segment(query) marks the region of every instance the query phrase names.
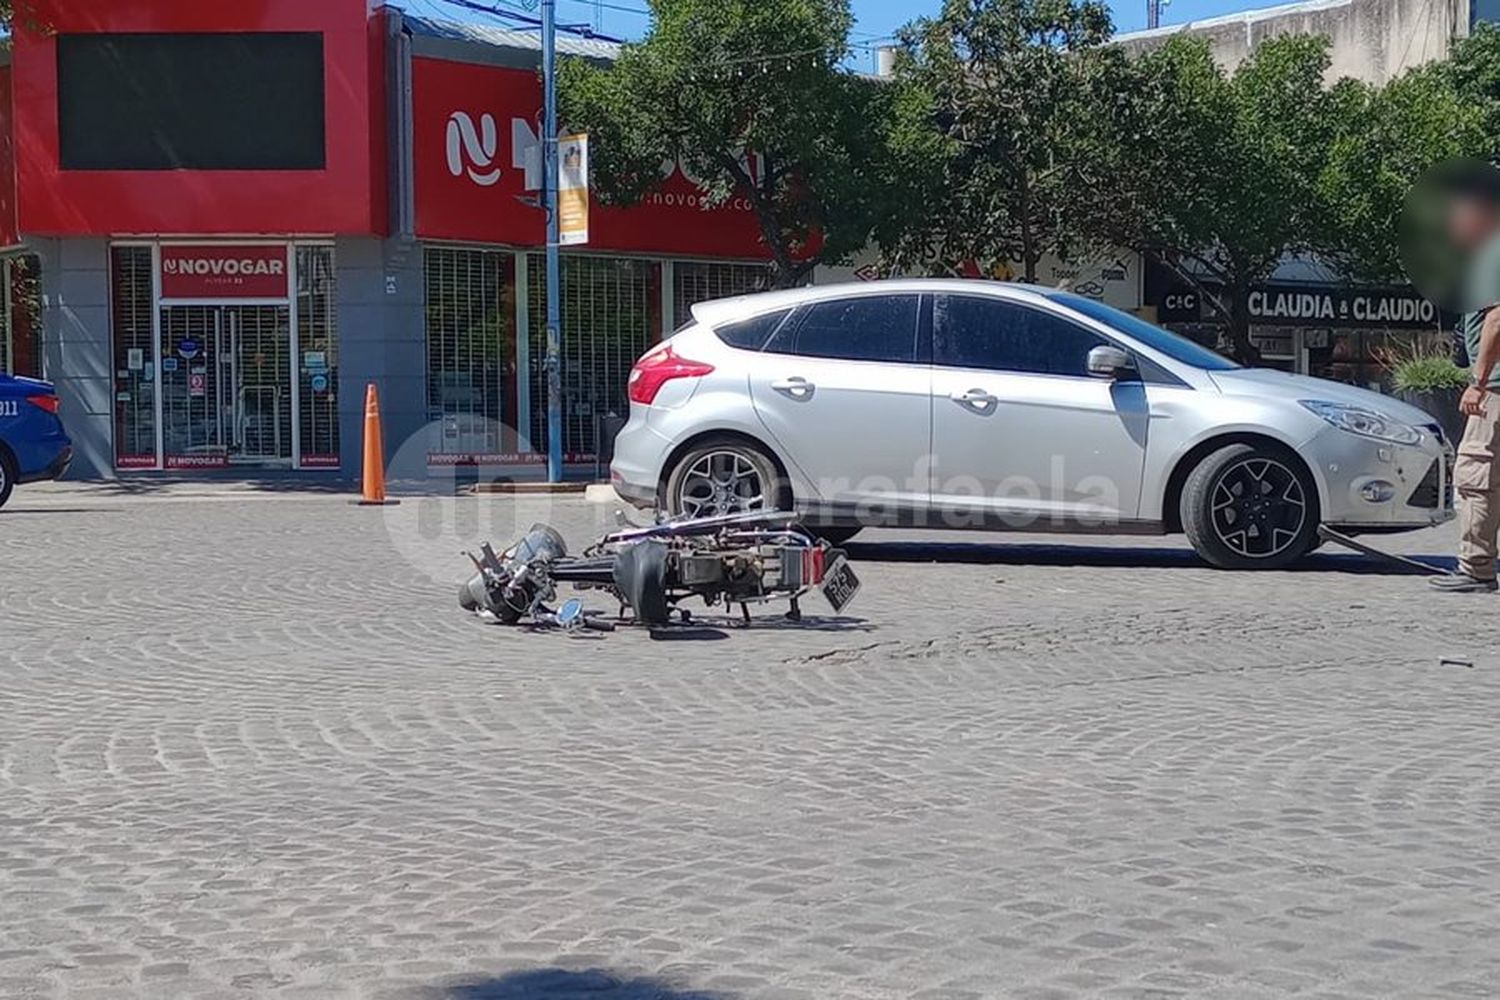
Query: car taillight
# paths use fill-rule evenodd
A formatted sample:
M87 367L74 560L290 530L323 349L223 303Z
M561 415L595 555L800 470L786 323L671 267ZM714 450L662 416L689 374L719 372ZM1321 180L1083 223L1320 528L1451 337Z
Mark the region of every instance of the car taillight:
M703 376L714 372L714 367L710 364L681 357L675 354L671 347L667 346L640 359L632 369L628 381L628 397L633 402L648 405L652 404L662 386L672 379Z
M50 413L55 415L59 412L60 404L59 398L55 395L37 395L26 398L28 402Z

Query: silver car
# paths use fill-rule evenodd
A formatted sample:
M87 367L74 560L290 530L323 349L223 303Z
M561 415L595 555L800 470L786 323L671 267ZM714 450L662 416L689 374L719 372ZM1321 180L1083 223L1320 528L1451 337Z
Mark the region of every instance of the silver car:
M1431 416L1387 396L1337 383L1238 365L1182 337L1085 297L1030 286L961 280L902 280L768 293L699 304L691 322L639 360L630 376L631 418L614 445L612 484L630 502L676 514L704 515L772 506L798 510L834 541L871 525L1143 534L1185 533L1204 560L1224 568L1276 568L1293 562L1317 545L1319 523L1358 534L1423 528L1451 519L1451 447Z

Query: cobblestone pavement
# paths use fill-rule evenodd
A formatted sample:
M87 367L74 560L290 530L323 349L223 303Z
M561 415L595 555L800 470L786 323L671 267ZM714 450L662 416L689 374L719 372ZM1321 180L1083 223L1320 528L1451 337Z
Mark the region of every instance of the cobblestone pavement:
M415 500L385 511L353 508L337 497L147 494L58 487L22 490L0 525L0 998L667 998L1500 997L1500 603L1492 596L1444 597L1354 557L1320 553L1300 572L1228 575L1201 567L1177 540L1092 540L873 534L851 546L866 583L850 620L649 635L635 630L595 640L507 631L460 615L453 595L465 566L445 522L502 539L538 515L585 539L611 510L579 501ZM1442 556L1455 542L1450 528L1391 540L1405 551Z

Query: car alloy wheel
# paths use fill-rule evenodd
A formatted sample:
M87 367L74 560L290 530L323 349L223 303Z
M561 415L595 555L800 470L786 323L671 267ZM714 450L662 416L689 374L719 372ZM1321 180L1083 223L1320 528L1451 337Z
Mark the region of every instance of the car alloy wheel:
M1242 459L1222 471L1215 484L1212 496L1211 521L1215 534L1228 549L1248 559L1271 559L1284 553L1302 538L1308 515L1308 503L1301 480L1293 470L1272 458L1256 456Z
M766 506L766 487L760 471L747 455L737 451L716 451L704 453L692 463L681 480L678 492L678 510L689 517L708 517L762 509Z

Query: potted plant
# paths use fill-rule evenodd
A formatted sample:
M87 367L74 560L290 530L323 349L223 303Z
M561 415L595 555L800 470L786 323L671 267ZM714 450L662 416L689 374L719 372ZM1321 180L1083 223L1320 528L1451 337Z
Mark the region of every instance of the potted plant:
M1451 442L1457 443L1462 437L1466 419L1459 411L1459 401L1464 390L1470 383L1470 371L1454 362L1451 350L1444 343L1412 344L1406 348L1386 351L1380 359L1390 376L1393 394L1404 401L1420 408L1432 415L1439 423Z

